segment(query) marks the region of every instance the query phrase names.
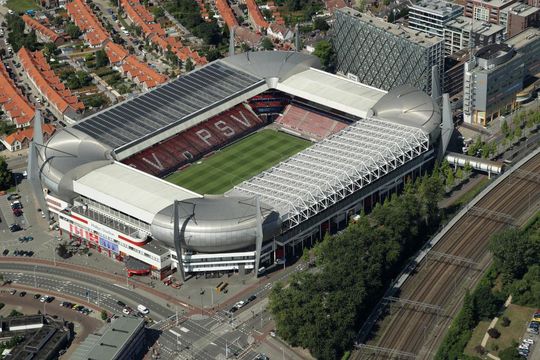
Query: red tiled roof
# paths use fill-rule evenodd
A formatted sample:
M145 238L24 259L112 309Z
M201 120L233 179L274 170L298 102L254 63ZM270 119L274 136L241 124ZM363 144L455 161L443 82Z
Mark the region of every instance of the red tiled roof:
M223 19L229 28L230 29L234 27L239 25L237 20L234 15L233 12L228 3L227 0L216 0L216 7L220 14Z
M27 25L49 39L50 41L55 42L61 37L57 34L57 33L43 25L39 22L31 17L25 14L21 17Z
M65 5L67 10L74 22L81 30L85 32L84 36L91 46L98 46L103 44L109 39L109 35L97 18L94 15L92 11L86 3L82 0L75 0Z
M348 6L344 0L325 0L326 9L332 12L336 9L342 8Z
M71 101L72 94L61 82L54 72L50 68L42 52L38 51L32 53L23 47L19 50L18 55L22 65L28 75L34 82L40 91L55 108L63 114L70 106L74 111L84 110L84 103L77 101ZM70 98L70 102L66 101Z
M128 51L121 46L113 42L108 42L105 46L105 51L108 57L111 64L113 64L118 63L122 61L129 55Z
M255 1L256 0L246 0L246 3L248 10L249 15L256 26L260 29L264 29L268 27L269 23L266 21L261 12Z
M141 62L133 55L130 55L125 58L122 66L122 70L127 73L129 73L132 78L137 79L140 83L145 83L148 88L150 88L158 85L163 83L168 80L165 76L160 74L146 64Z
M22 125L30 122L33 118L35 113L34 109L29 103L26 98L22 96L9 76L3 63L0 60L0 89L2 89L2 93L0 96L0 105L2 105L13 121L18 125Z
M161 47L163 51L167 51L170 45L172 51L183 61L192 58L196 64L202 65L207 63L206 58L201 56L196 52L187 47L184 47L182 43L173 37L167 36L164 30L155 20L152 14L148 11L144 5L140 4L139 0L121 0L121 5L129 17L135 24L141 28L146 37L150 38L152 42Z
M32 140L34 131L33 127L30 127L23 130L20 130L12 134L5 137L4 141L10 145L11 145L17 140L22 143L25 139ZM44 136L45 134L50 137L56 130L56 128L50 124L42 124L42 129Z

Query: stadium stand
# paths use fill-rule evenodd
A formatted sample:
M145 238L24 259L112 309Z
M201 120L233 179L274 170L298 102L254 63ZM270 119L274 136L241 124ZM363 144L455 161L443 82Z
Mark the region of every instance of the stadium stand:
M135 24L141 28L146 38L150 39L151 42L159 46L164 54L170 48L171 51L175 53L180 60L185 61L191 57L197 65L203 65L207 63L207 59L188 47L183 46L181 42L175 38L167 35L161 25L155 21L154 17L145 6L141 4L139 0L121 0L121 5L130 20Z
M103 45L108 41L110 37L106 30L95 16L89 6L82 0L75 0L66 4L66 8L73 21L84 33L84 37L91 47L98 47Z
M234 14L227 1L228 0L216 0L216 7L223 20L231 30L233 28L239 26L238 22L234 15Z
M3 89L0 93L0 104L5 112L16 126L18 128L26 127L30 125L35 113L34 109L23 95L19 91L10 77L3 63L0 60L0 89Z
M23 47L19 50L18 55L22 65L27 75L41 94L48 100L50 104L59 114L63 114L69 110L76 112L82 112L85 108L84 104L75 96L65 86L51 68L42 52L38 51L32 53Z
M246 3L248 11L249 16L251 21L259 31L261 31L267 28L268 28L269 24L265 19L255 1L256 0L246 0Z
M290 97L280 92L268 92L261 94L257 95L249 99L249 104L254 111L258 114L273 114L282 113L285 107L290 101Z
M43 42L52 42L56 44L56 45L60 45L64 43L64 38L59 35L54 31L44 25L35 19L31 17L26 14L25 13L22 17L23 20L28 27L35 30L39 35L38 35Z
M265 123L246 105L240 104L202 123L184 131L154 146L123 160L124 163L156 176L162 176L205 155L210 152L219 148L234 140L251 132Z
M314 138L317 140L321 140L347 127L349 125L333 119L327 116L297 105L290 104L286 108L283 114L276 121L276 123L287 129L299 132L304 135Z

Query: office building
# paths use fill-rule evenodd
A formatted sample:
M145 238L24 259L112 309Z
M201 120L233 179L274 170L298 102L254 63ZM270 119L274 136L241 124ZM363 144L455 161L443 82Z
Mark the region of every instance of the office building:
M464 7L441 0L423 0L415 4L409 6L409 27L413 29L437 36L441 38L444 36L444 28L446 23L462 15Z
M356 81L385 90L389 90L394 87L407 84L431 94L431 69L436 64L440 72L439 78L442 79L443 59L443 40L433 35L420 32L394 24L388 23L379 18L364 14L350 8L342 8L335 11L336 20L334 24L333 39L337 60L337 72Z
M72 360L123 360L140 359L146 350L147 346L145 335L145 320L137 317L121 317L108 324L107 324L97 333L91 334L84 340L71 357Z
M481 47L495 43L500 42L503 38L505 30L504 26L489 23L471 19L464 16L459 16L457 18L447 22L444 27L445 54L448 56L460 51L465 48L470 47ZM472 36L472 44L470 42Z
M540 72L540 30L531 28L510 39L502 44L495 44L489 45L477 51L471 61L465 64L465 69L463 97L463 112L465 122L470 123L485 125L495 118L509 111L515 107L516 94L522 90L527 85L526 81L531 76Z

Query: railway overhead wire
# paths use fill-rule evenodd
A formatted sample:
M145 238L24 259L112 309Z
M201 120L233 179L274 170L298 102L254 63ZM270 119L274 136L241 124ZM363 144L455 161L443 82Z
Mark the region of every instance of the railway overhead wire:
M415 271L401 286L399 297L411 301L439 306L445 310L446 317L418 307L401 307L393 306L389 308L389 314L378 319L377 332L367 344L387 351L369 351L363 347L354 352L351 359L373 360L378 359L399 359L402 353L415 354L417 359L432 359L454 315L458 311L466 289L473 287L480 278L485 270L491 262L491 255L488 251L488 245L491 235L510 226L521 226L540 206L540 182L536 175L540 174L540 155L538 154L520 167L520 171L515 172L503 180L475 205L476 210L467 212L440 240L432 249L436 252L466 259L477 264L476 267L466 266L456 261L429 261L429 257L424 258L417 266Z

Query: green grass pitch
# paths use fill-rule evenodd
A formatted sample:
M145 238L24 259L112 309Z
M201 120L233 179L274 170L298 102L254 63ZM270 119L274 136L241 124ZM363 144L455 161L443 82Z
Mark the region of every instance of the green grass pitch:
M197 161L189 167L166 177L165 180L186 188L201 194L222 194L241 182L250 178L306 148L311 145L311 142L284 133L266 129L255 133L217 152L208 158L201 160L200 165Z

